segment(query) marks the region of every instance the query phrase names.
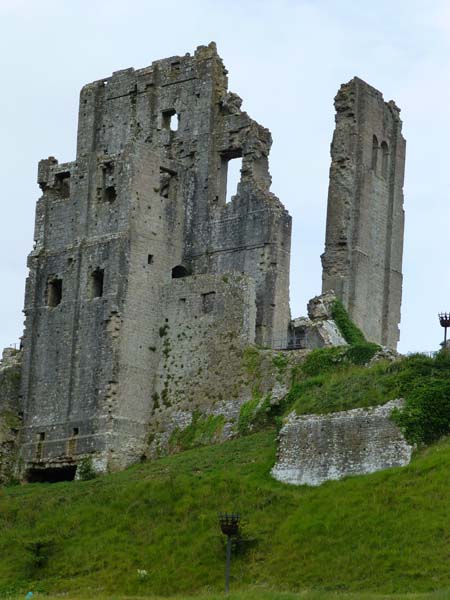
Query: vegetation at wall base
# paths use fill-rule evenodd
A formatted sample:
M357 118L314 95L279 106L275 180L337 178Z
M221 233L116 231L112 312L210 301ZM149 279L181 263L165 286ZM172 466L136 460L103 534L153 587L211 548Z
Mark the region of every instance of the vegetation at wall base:
M262 589L298 592L305 590L356 592L358 600L365 598L363 592L423 592L450 588L448 515L450 503L450 440L446 439L417 454L411 466L325 484L317 488L287 486L277 482L268 475L275 458L275 432L262 432L218 445L196 449L153 462L140 464L126 471L88 481L20 486L0 490L0 590L3 595L31 590L51 593L75 593L81 597L133 595L179 595L184 598L201 591L220 592L223 586L225 539L220 533L217 516L219 511L240 511L243 520L241 548L232 561L232 590L244 589L253 585ZM138 569L148 571L145 579L138 578Z

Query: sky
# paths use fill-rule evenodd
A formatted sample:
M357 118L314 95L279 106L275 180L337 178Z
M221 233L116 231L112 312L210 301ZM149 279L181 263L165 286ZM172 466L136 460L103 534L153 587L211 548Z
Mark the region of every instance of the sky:
M399 351L403 352L436 350L443 336L436 313L450 310L450 263L446 259L449 246L450 203L450 0L216 0L162 1L145 0L0 0L0 171L1 197L0 240L0 348L16 343L23 330L23 302L27 255L32 249L35 204L40 194L36 181L38 160L53 155L61 162L74 161L79 91L84 84L110 75L114 71L129 67L142 68L157 59L194 52L196 47L214 40L229 72L229 88L243 97L243 109L272 132L273 144L270 159L272 188L293 216L291 263L291 316L305 315L307 300L321 292L321 256L324 246L330 146L334 125L333 99L340 85L357 75L381 91L386 100L394 99L402 110L403 132L406 139L404 283Z

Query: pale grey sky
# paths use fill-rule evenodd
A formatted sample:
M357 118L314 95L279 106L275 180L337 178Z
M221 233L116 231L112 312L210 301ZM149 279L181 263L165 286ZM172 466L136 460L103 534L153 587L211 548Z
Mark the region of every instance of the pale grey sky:
M401 108L407 147L405 194L406 217L403 298L400 351L436 349L442 337L436 312L450 309L450 284L447 260L450 219L450 0L240 0L199 0L163 2L150 0L0 0L0 55L2 90L0 97L0 169L2 204L0 224L0 347L16 342L22 331L22 310L27 255L33 244L34 207L40 192L35 182L38 159L54 154L61 162L74 160L79 90L82 85L128 67L142 68L157 59L193 51L196 46L214 40L229 71L230 88L244 99L243 109L272 132L274 142L271 155L272 188L293 216L293 239L291 259L291 305L293 317L304 314L307 300L321 291L320 255L323 251L329 162L329 149L334 123L333 99L340 84L357 75L383 92L385 100L394 99Z

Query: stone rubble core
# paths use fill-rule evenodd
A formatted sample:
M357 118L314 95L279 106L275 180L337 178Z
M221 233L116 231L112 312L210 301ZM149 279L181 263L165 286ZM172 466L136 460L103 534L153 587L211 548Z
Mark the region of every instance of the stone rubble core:
M395 349L398 341L402 290L402 264L404 224L403 189L406 143L401 133L402 123L399 116L400 110L393 101L385 102L381 93L355 76L350 82L342 85L335 99L336 125L332 142L325 249L322 259L322 291L334 290L356 325L362 330L369 341Z
M216 442L236 435L241 406L253 399L252 367L245 352L252 347L303 353L304 349L346 344L328 313L332 282L364 331L374 337L348 299L341 264L349 265L348 254L333 256L333 218L329 218L323 273L336 272L338 276L324 280L325 295L310 302L308 319L291 321L289 302L291 216L271 190L268 158L272 141L270 132L242 111L240 96L228 91L227 72L213 42L189 54L159 60L142 69L126 69L82 87L80 98L76 160L60 165L54 156L39 162L38 183L43 193L37 203L33 251L28 256L20 398L16 403L16 416L21 420L15 476L27 481L74 479L80 462L99 472L124 468L135 461L173 451L175 434L201 419L224 418L213 437ZM263 394L278 399L287 385L268 356ZM352 190L342 201L357 203L356 181L362 174L350 165L345 171L345 186ZM236 192L227 202L229 162L243 160ZM335 133L334 149L353 139L352 118L347 108L346 134ZM378 294L371 305L376 320L391 302ZM385 138L394 152L391 134L396 110L390 105ZM338 206L339 184L331 184L330 203ZM368 86L357 80L341 98ZM375 198L385 201L385 183L378 184ZM357 242L346 223L346 248ZM360 265L358 273L373 274L370 261ZM333 150L332 181L339 161ZM374 116L374 133L383 139ZM346 153L345 165L352 163L353 155ZM400 235L398 228L390 228L391 237ZM360 221L373 215L359 211ZM387 227L381 216L377 227Z
M335 293L331 290L310 300L307 307L308 317L302 317L292 320L292 327L294 334L294 339L298 340L303 347L310 349L314 349L332 346L341 346L348 345L339 330L332 317L332 305L336 297Z
M381 406L361 408L321 415L314 414L301 416L291 413L279 434L278 455L276 463L271 472L274 478L282 482L299 485L317 486L327 481L340 479L349 475L369 474L380 470L409 464L413 447L407 443L400 430L390 419L392 410L403 406L403 400L392 400Z

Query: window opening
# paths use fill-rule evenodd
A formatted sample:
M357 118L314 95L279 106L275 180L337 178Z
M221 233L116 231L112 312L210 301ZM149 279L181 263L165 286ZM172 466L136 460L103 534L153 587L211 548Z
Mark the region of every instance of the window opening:
M170 109L162 112L162 128L175 132L178 130L179 126L180 117L174 109Z
M55 186L57 190L62 198L68 198L70 195L70 172L61 172L55 174Z
M59 305L62 299L62 279L54 277L48 278L47 287L47 305L50 307L55 307Z
M148 254L147 259L147 264L149 265L153 264L154 256L152 254Z
M115 186L106 186L104 190L104 200L111 203L115 201L117 197L116 189Z
M185 267L181 265L176 265L172 270L172 278L181 278L185 277L189 275L188 271Z
M388 174L389 152L388 146L386 142L384 141L383 141L380 146L382 155L382 159L381 172L383 178L386 179Z
M92 272L91 277L91 298L103 297L104 273L104 269L98 268Z
M242 154L241 150L236 150L221 154L220 169L220 184L219 195L222 202L229 203L233 196L237 194L237 189L241 178L242 164Z
M378 171L377 170L378 141L376 136L374 134L372 141L372 156L371 167L374 172Z

